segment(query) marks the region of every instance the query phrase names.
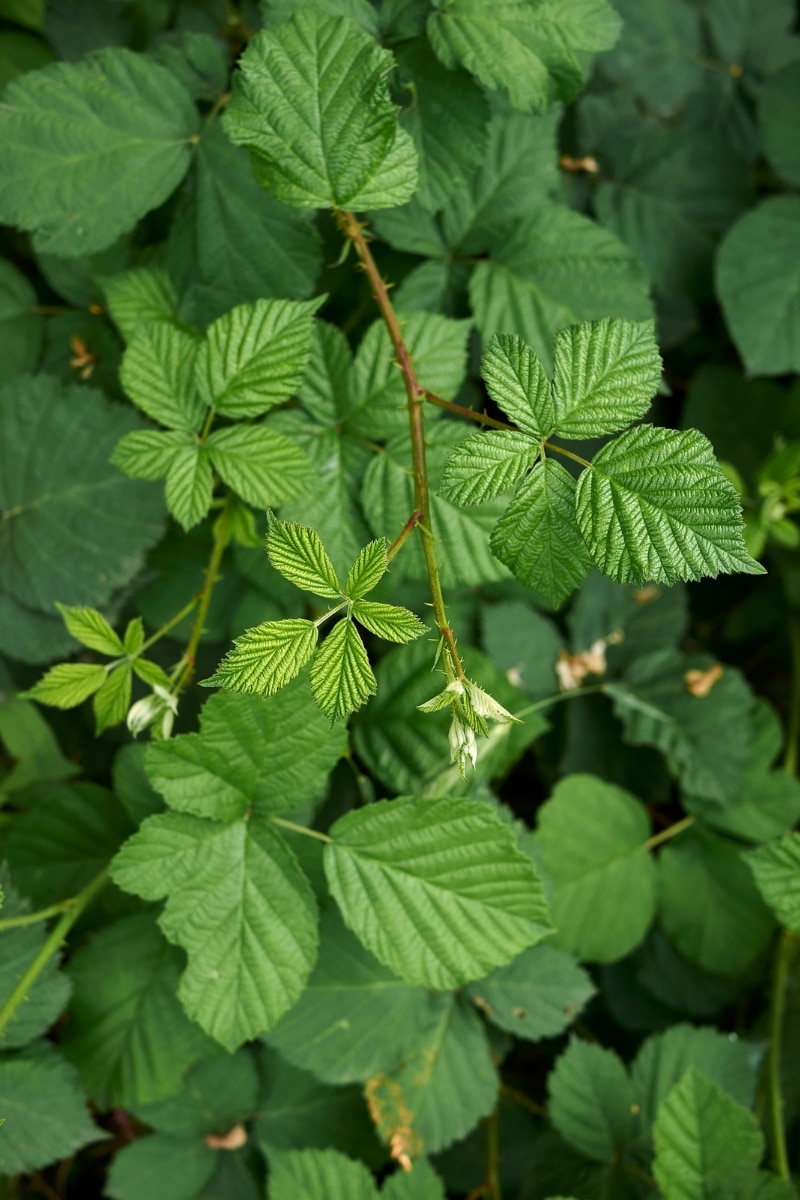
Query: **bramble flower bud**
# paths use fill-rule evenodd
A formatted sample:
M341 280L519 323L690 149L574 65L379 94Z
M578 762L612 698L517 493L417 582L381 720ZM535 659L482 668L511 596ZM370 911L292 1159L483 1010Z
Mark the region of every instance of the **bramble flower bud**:
M156 683L151 694L134 703L129 710L127 716L127 726L134 737L160 720L158 736L165 739L171 735L178 706L177 698L161 685Z

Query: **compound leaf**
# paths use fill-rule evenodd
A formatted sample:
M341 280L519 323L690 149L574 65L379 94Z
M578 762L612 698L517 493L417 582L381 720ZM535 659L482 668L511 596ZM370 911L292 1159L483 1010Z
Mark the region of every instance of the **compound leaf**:
M370 696L376 692L377 684L362 639L352 620L346 618L338 623L320 646L311 669L311 686L314 697L323 711L332 722L345 718L362 706Z
M125 434L116 445L109 461L133 479L155 480L166 477L180 450L195 447L197 443L190 433L170 430L158 430L144 429Z
M23 1046L46 1032L64 1009L71 991L68 977L60 972L57 957L50 957L43 971L26 992L24 998L0 1037L0 1046L3 1050ZM3 930L0 940L0 998L7 999L43 945L46 934L42 923ZM30 912L31 905L20 897L3 870L0 874L3 896L3 920L22 917Z
M549 381L540 361L521 337L515 334L495 334L491 339L483 356L481 372L490 395L511 420L523 431L536 440L549 436L555 426L555 410Z
M123 643L105 618L95 609L87 607L73 607L57 603L57 607L71 636L86 647L108 655L115 656L126 653Z
M406 643L419 637L428 630L416 615L406 608L371 601L359 600L353 605L352 612L353 617L372 633L388 641L398 643Z
M76 707L93 694L105 683L107 676L105 667L97 664L77 663L63 663L52 667L24 696L44 704L64 709Z

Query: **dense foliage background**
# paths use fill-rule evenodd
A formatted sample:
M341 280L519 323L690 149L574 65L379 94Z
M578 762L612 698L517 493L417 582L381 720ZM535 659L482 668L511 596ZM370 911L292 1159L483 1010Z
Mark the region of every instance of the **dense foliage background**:
M0 0L0 486L0 790L4 900L0 924L0 1196L122 1200L370 1200L605 1198L783 1200L800 1165L800 834L800 461L800 47L792 0L381 0L228 0ZM370 597L395 612L361 609L377 691L362 708L314 691L334 725L313 701L306 673L270 698L200 688L244 631L269 620L306 628L330 607L290 584L263 549L267 508L317 531L341 580L370 538L396 539L415 509L403 384L368 282L326 202L264 150L257 73L229 100L237 58L302 9L312 22L345 17L341 44L393 52L370 81L340 47L352 160L395 115L372 96L384 75L400 112L396 165L359 205L422 386L449 402L503 418L481 381L480 356L494 333L521 335L550 372L555 332L594 319L655 320L664 368L651 416L661 427L705 433L742 500L747 548L768 570L687 584L619 584L595 571L579 541L560 565L555 597L524 586L491 551L505 498L462 508L441 480L448 456L476 426L431 407L426 413L432 516L450 621L470 674L522 723L493 725L466 777L450 761L446 715L418 711L443 684L430 673L436 644L413 621L431 612L422 541L413 528ZM537 881L536 934L501 912L491 929L419 885L369 929L342 858L374 816L395 814L400 842L414 820L394 796L425 798L428 814L468 814L477 889ZM248 340L272 345L266 369L244 383L230 363ZM274 104L316 96L314 79L286 73ZM280 835L246 827L258 805L283 825ZM418 945L442 935L456 948L432 964ZM416 191L402 171L415 146L420 162ZM571 449L589 459L606 440L582 438ZM205 848L185 852L188 821ZM682 503L703 508L697 482Z

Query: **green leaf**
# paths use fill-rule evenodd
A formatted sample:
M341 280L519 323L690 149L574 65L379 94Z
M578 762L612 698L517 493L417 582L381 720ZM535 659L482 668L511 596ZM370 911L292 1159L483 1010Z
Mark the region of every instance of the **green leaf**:
M108 673L105 681L94 695L93 706L96 725L96 735L98 736L106 729L124 721L131 704L132 670L130 664L123 664Z
M495 334L491 339L483 356L481 372L490 395L511 420L524 432L537 440L550 435L555 425L556 415L549 381L540 361L522 338L514 334Z
M496 498L518 482L529 468L539 449L528 434L514 431L491 431L486 433L476 433L456 445L449 455L442 477L440 491L444 497L461 506L468 506Z
M655 866L643 847L650 834L650 822L644 806L627 792L590 775L573 775L558 783L550 799L539 809L535 840L540 853L543 871L553 887L550 897L557 944L589 961L612 962L627 955L643 938L654 916L656 899Z
M369 697L375 693L377 685L362 639L352 620L346 618L337 624L322 643L316 655L311 670L311 685L314 698L331 722L346 718L364 704Z
M49 958L42 972L29 989L0 1037L0 1046L4 1050L23 1046L45 1033L65 1008L71 990L68 978L60 971L57 956ZM43 923L2 930L0 937L0 1000L5 1002L43 945L47 933ZM30 912L31 905L20 897L4 869L0 873L3 897L2 918L7 919L23 916Z
M540 700L555 694L559 688L555 668L563 642L561 632L548 617L518 601L490 606L482 616L483 644L492 660L518 688L534 700Z
M574 323L612 316L640 322L651 316L646 277L638 260L615 236L580 214L565 207L554 205L542 208L505 229L492 248L492 258L478 265L470 281L470 296L477 325L486 340L499 330L520 335L529 343L547 371L550 367L552 339L556 330Z
M660 921L664 930L685 957L702 968L726 976L737 977L764 951L772 936L774 925L771 913L761 899L741 850L736 844L710 833L693 830L663 849L658 859Z
M165 498L169 510L186 532L198 523L207 515L211 504L214 484L209 452L205 447L193 442L178 447L174 453L166 477Z
M120 887L150 900L168 898L159 923L167 938L187 950L189 963L181 978L177 994L189 1016L230 1051L273 1025L301 994L317 954L317 914L313 892L291 849L267 822L258 816L224 825L177 812L150 816L114 859L111 874Z
M383 577L388 568L387 552L388 546L387 540L382 538L370 543L362 549L349 571L343 593L351 600L359 600L373 590Z
M603 572L618 582L642 583L647 580L671 584L680 579L698 579L705 575L715 577L721 572L764 573L764 569L750 557L744 545L740 501L734 486L723 476L707 438L693 430L678 431L645 425L630 429L601 450L578 480L576 502L578 522L593 559Z
M782 924L795 932L800 932L800 834L792 833L749 852L744 857L753 873L760 893Z
M357 600L352 609L352 616L373 634L386 640L397 643L407 643L423 635L428 629L413 612L403 607L362 600Z
M565 1052L559 1057L548 1079L549 1111L553 1123L564 1138L589 1158L603 1162L611 1161L632 1140L634 1095L624 1064L615 1053L596 1044L573 1038Z
M407 1172L401 1169L385 1180L381 1190L382 1200L445 1200L444 1185L428 1161L423 1159L414 1163L411 1171Z
M410 136L398 127L396 110L390 102L386 77L393 64L392 56L346 18L327 17L313 10L298 12L291 21L253 37L240 61L234 96L222 120L229 139L252 150L257 177L276 198L299 208L334 207L361 211L396 206L409 199L417 185L417 155Z
M102 282L107 304L112 318L126 341L130 341L142 326L147 327L154 323L163 323L173 327L176 321L177 296L173 282L165 270L159 267L143 267L105 278Z
M577 439L594 437L618 431L645 414L660 383L661 363L652 322L633 323L611 318L569 327L556 333L554 340L553 397L556 416L555 431L560 437Z
M196 1200L214 1172L217 1154L196 1137L177 1137L156 1133L140 1138L123 1147L114 1157L108 1175L105 1193L114 1200L145 1200L159 1189L167 1189L171 1200Z
M238 1122L251 1116L258 1107L259 1075L252 1053L245 1049L232 1055L214 1054L199 1061L188 1072L179 1091L161 1100L135 1106L135 1115L152 1128L176 1136L192 1136L199 1138L210 1133L225 1133Z
M766 200L743 216L729 231L718 250L716 280L717 291L731 335L750 374L780 375L800 369L800 273L798 251L800 244L800 199L794 196L777 196Z
M108 47L81 63L55 63L15 79L6 90L0 120L0 136L6 148L7 182L0 192L0 219L34 233L34 246L40 251L67 256L90 254L107 246L170 195L185 174L190 162L190 144L200 124L189 94L166 70L148 58L117 47Z
M196 336L174 327L163 321L151 322L140 320L135 334L128 343L120 369L120 381L127 394L144 413L162 425L190 433L199 431L205 415L205 407L195 385L195 366L200 344Z
M366 951L344 925L335 907L323 912L320 931L321 947L317 964L299 1001L267 1036L266 1041L295 1066L312 1072L318 1079L330 1084L361 1082L397 1067L409 1049L421 1044L437 1013L433 996L424 989L410 986Z
M213 323L208 329L197 360L196 383L204 402L230 418L247 418L257 416L289 399L299 386L310 354L313 315L321 301L258 300L252 304L240 305Z
M135 431L124 435L116 445L109 461L134 479L154 480L166 477L181 450L192 450L198 444L189 432L159 431L147 429Z
M247 502L257 507L264 508L301 495L308 486L311 475L309 459L299 447L282 434L264 426L234 425L212 433L207 442L209 456L212 464L222 479Z
M468 993L478 1009L495 1025L507 1032L527 1040L534 1041L557 1036L562 1033L597 991L591 979L572 956L545 945L530 947L506 966L497 969L481 981L469 985Z
M39 1169L57 1160L69 1157L86 1145L101 1139L104 1135L91 1120L73 1068L61 1058L49 1043L41 1042L23 1052L1 1056L0 1061L0 1109L3 1113L4 1123L0 1145L0 1171L6 1176Z
M0 793L8 794L34 783L59 782L77 773L78 767L63 755L52 729L35 705L17 696L0 705L0 735L7 757L13 763L0 783Z
M269 1156L270 1168L269 1184L271 1200L295 1200L300 1195L306 1200L377 1200L378 1193L369 1170L363 1165L332 1149L320 1150L272 1151Z
M332 730L315 706L304 683L298 683L270 699L221 694L211 697L202 708L199 733L185 734L148 746L145 762L148 779L175 810L215 820L236 820L252 810L260 815L288 811L316 799L323 793L328 776L347 746L344 731Z
M800 102L800 68L797 63L792 63L765 80L758 93L758 112L762 145L765 156L780 178L793 187L800 186L800 159L794 135L798 106Z
M310 527L280 520L270 516L267 538L267 552L273 567L298 588L326 598L338 599L341 595L339 580L319 537L315 530Z
M591 563L575 517L575 480L560 463L549 457L536 465L519 487L506 511L491 534L490 545L493 552L514 574L519 581L545 597L554 607L558 607L569 594L584 581L590 569Z
M42 317L34 311L37 301L36 293L30 283L10 262L0 260L0 362L0 382L5 384L23 372L35 370L42 342L43 324Z
M22 695L26 698L34 699L44 704L64 709L76 707L102 687L107 677L106 668L100 665L76 663L72 664L59 664L48 671L33 687Z
M704 68L699 60L703 50L700 15L687 0L673 0L667 7L658 0L616 0L615 6L624 22L621 35L615 48L600 60L599 72L618 87L628 87L661 117L671 116L700 84ZM725 18L729 21L733 6L728 6ZM736 61L735 57L724 61Z
M535 0L505 0L488 9L482 0L455 0L429 17L427 29L434 50L446 65L452 67L459 63L473 73L490 88L506 88L513 106L524 111L544 109L554 98L573 99L580 89L584 75L576 52L608 50L618 38L621 24L613 9L602 0L585 0L579 8Z
M217 686L244 693L267 697L273 695L294 679L313 656L318 644L318 629L314 622L300 618L265 622L248 630L234 640L234 648L228 651L212 676L202 682L202 686Z
M126 653L121 640L107 621L96 609L85 607L73 607L56 603L57 607L71 636L83 645L104 654L115 656Z
M181 954L164 940L149 912L120 919L98 933L71 958L69 974L74 990L61 1049L79 1069L85 1088L101 1109L117 1105L128 1108L175 1094L186 1071L210 1046L198 1027L188 1020L176 996L182 961Z
M329 885L348 926L378 959L411 983L437 988L457 987L504 963L551 932L542 886L532 862L517 849L514 834L489 808L477 801L458 799L426 800L407 798L378 802L342 817L331 829L332 842L325 847L324 860Z

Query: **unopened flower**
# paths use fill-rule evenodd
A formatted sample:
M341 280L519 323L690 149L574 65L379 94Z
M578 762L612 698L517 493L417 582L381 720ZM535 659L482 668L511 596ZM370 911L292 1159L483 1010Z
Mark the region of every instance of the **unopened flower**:
M474 731L458 713L454 711L449 732L449 740L451 752L451 763L458 766L461 774L465 778L468 765L475 769L477 762L477 745Z
M161 685L155 684L152 693L132 705L127 715L127 726L134 737L149 727L159 723L156 735L164 739L170 738L178 707L177 698Z

